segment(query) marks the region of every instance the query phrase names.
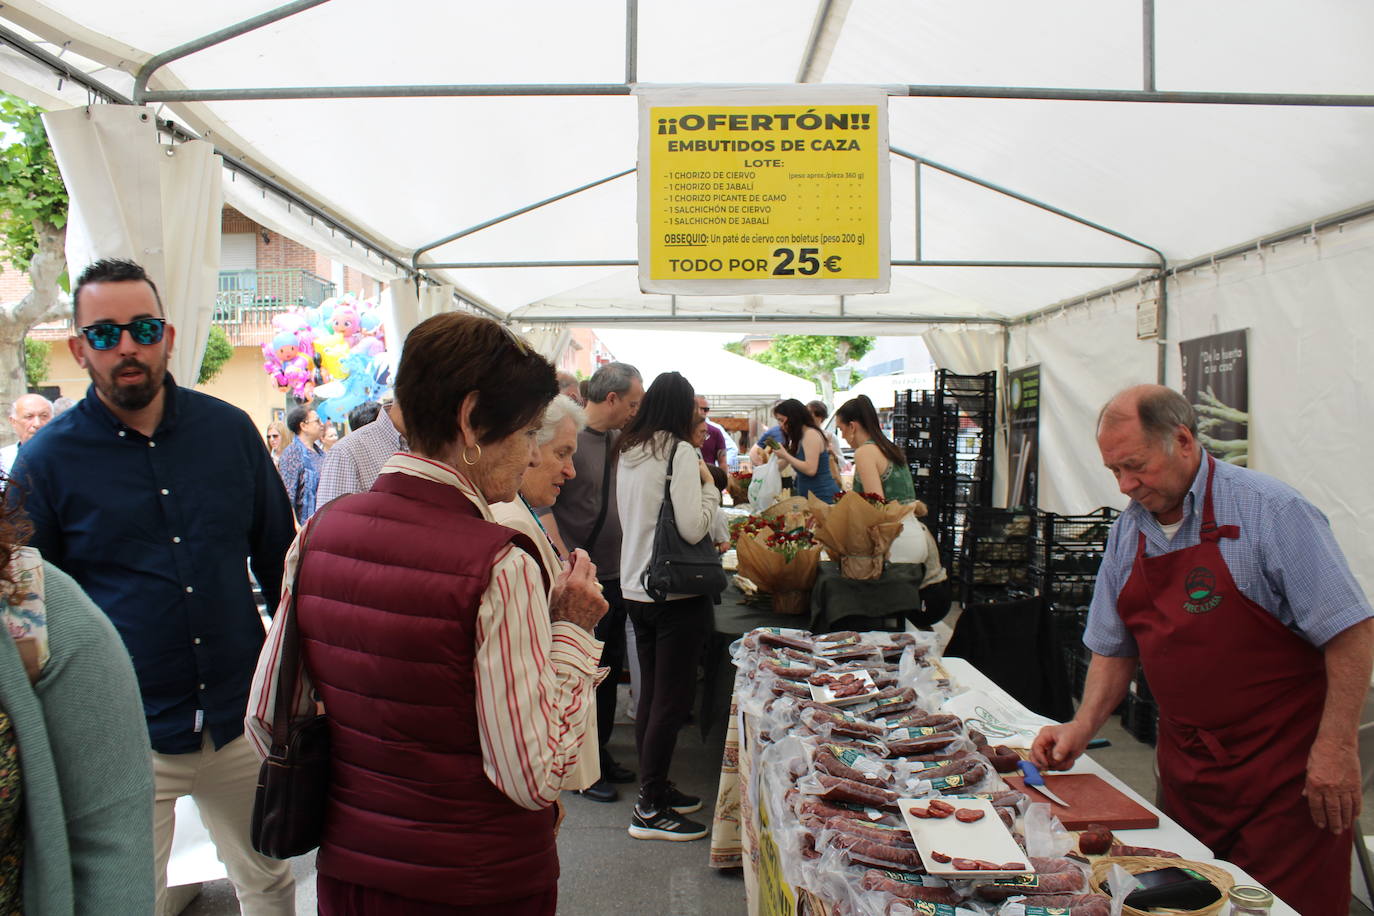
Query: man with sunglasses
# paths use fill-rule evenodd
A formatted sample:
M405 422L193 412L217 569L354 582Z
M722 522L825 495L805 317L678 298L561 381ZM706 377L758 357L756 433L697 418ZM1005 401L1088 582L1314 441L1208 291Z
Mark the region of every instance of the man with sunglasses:
M249 829L259 761L243 734L248 690L264 634L244 565L250 566L271 607L280 593L284 556L295 531L290 504L264 445L248 415L221 400L179 386L167 370L176 330L167 322L156 288L139 264L102 259L83 271L73 292L75 334L68 347L93 382L85 398L53 421L18 454L10 495L19 492L34 529L31 545L74 578L113 622L131 655L142 691L156 783L154 818L158 915L166 912L165 884L177 797L191 794L225 864L245 915L284 916L296 913L290 864L259 856L250 846Z

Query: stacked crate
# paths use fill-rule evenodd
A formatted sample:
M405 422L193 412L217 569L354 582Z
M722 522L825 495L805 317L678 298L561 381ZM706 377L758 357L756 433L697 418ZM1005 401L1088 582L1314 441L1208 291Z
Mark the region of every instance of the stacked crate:
M957 577L960 584L960 599L963 605L1000 603L1035 596L1035 584L1030 574L1032 548L1034 543L1035 519L1033 511L980 507L968 509L969 525L963 536Z
M938 369L935 391L901 391L896 397L893 414L893 439L906 453L917 496L928 508L924 521L939 543L943 564L955 575L961 558L963 538L971 508L991 506L996 372L965 376Z
M1057 640L1075 697L1081 697L1091 653L1081 643L1097 573L1104 553L1109 530L1119 512L1106 506L1085 515L1065 515L1048 512L1038 512L1034 549L1032 555L1033 577L1053 621Z

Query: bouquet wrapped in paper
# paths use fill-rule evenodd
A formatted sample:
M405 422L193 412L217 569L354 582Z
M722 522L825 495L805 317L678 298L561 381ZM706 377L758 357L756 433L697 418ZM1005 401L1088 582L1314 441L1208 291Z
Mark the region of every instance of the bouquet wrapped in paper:
M893 542L902 531L903 518L919 504L905 504L896 501L879 503L865 499L861 494L847 492L832 506L812 495L808 495L808 508L815 521L814 536L838 562L843 576L854 579L876 579L881 576L885 559Z
M803 527L792 531L774 531L760 530L741 535L736 545L739 574L772 596L773 608L776 613L800 614L808 610L810 593L817 577L821 549L809 532Z
M752 471L747 470L730 471L727 483L727 491L734 506L742 506L748 504L748 490L753 478Z

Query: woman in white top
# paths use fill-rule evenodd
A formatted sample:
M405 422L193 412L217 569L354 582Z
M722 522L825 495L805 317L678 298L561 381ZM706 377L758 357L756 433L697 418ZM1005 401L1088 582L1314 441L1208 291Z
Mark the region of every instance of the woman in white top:
M616 486L618 510L622 528L621 585L628 614L633 623L641 669L641 686L636 715L636 743L640 761L641 787L628 833L638 839L694 840L706 836L706 826L680 816L700 810L701 799L681 793L667 778L678 732L688 717L695 689L698 661L712 625L712 599L704 595L669 594L664 601L653 601L642 583L650 562L670 462L673 474L669 491L679 536L688 543L698 543L709 536L709 528L719 502L719 492L690 440L697 415L693 386L677 372L660 374L647 391L637 413L620 439L621 454Z

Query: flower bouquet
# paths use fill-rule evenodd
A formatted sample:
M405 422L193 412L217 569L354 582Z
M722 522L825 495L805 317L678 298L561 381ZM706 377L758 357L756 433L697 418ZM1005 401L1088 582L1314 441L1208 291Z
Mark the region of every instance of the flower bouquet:
M790 531L760 528L741 534L736 545L740 574L771 595L774 612L782 614L803 614L809 609L810 591L817 577L821 549L810 532L804 526Z
M749 485L753 478L752 470L730 471L727 482L727 492L735 506L743 506L749 502L748 491Z
M892 543L902 531L904 517L913 511L916 504L906 504L896 501L891 502L848 491L832 506L812 495L808 495L808 508L815 522L814 536L840 564L841 574L847 578L872 580L881 576L885 559Z

